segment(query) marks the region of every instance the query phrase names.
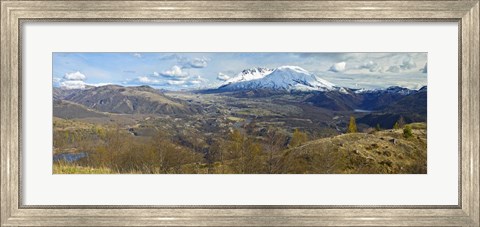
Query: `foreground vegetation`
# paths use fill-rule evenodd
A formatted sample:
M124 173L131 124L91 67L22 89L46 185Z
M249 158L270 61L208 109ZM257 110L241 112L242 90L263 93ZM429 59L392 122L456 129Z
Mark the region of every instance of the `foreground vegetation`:
M54 153L71 153L86 152L86 157L73 162L61 160L54 162L53 172L60 174L146 173L155 174L193 174L222 173L229 174L238 173L242 174L265 173L275 174L298 173L427 173L426 123L405 124L402 120L393 129L369 128L359 133L353 117L345 134L312 140L311 135L298 129L291 132L283 131L276 128L264 128L260 130L252 123L233 129L224 137L209 138L199 141L194 138L179 138L158 130L151 136L136 136L127 130L111 125L101 125L56 118L54 122Z

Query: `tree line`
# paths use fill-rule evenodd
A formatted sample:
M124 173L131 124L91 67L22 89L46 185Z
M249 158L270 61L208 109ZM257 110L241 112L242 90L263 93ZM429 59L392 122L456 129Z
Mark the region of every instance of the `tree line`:
M151 137L134 137L124 130L117 129L100 129L68 131L55 131L54 136L54 146L57 148L74 147L79 151L87 153L87 157L80 160L74 164L94 168L109 168L112 172L125 173L281 173L280 163L281 159L279 155L283 150L299 146L308 141L308 134L296 128L291 135L268 128L266 135L262 137L249 135L248 130L240 129L233 129L227 137L215 141L206 149L199 152L194 149L183 146L175 142L173 138L160 131Z

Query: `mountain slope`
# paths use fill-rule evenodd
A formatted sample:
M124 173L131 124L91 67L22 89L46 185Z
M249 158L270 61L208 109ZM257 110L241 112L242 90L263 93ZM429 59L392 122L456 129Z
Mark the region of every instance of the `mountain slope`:
M58 100L58 99L53 101L53 116L65 119L82 118L97 117L107 117L107 115L90 109L82 105L68 101L62 100Z
M148 86L130 87L124 87L116 85L107 85L81 90L77 90L58 98L80 104L92 109L104 112L130 114L138 113L147 114L186 114L197 113L201 111L200 107L193 105L187 105L182 101L171 98L166 96L159 91Z
M425 86L416 92L413 92L390 105L389 105L387 110L391 112L404 113L412 112L427 116L426 115L427 113L427 87Z
M355 90L344 88L342 92L336 90L323 92L314 92L307 97L305 101L315 106L338 111L351 111L356 109L365 110L376 112L416 113L423 115L426 115L426 87L419 90L414 90L394 86L386 89L380 89L364 91L359 92Z
M338 111L352 111L355 109L360 109L358 107L361 102L362 96L354 93L347 93L335 91L331 91L329 92L316 92L308 96L305 100L305 102L309 103L315 106L331 110Z
M387 130L371 133L373 134L359 133L344 134L328 138L320 139L308 142L298 147L285 151L280 159L281 169L281 173L317 173L321 174L330 173L340 174L349 173L361 174L376 173L389 173L418 174L427 172L426 125L425 123L412 124L413 132L413 136L409 138L405 138L401 129L397 130Z
M403 118L405 122L409 123L412 122L427 122L427 88L426 86L416 91L412 90L406 95L400 96L395 99L390 99L393 100L389 103L386 103L382 108L378 108L380 111L377 113L371 113L363 117L358 119L358 122L369 125L374 128L378 124L383 128L390 128L401 118Z
M392 86L385 89L368 90L368 91L357 93L362 96L362 101L359 105L359 109L374 110L378 110L389 109L392 104L407 96L416 93L418 91L396 86Z

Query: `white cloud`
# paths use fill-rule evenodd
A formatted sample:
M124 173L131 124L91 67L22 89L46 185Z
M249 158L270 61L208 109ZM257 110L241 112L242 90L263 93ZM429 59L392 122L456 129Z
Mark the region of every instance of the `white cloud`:
M139 53L134 53L133 56L139 58L141 58L143 56Z
M153 72L154 77L155 76L159 76L160 74L157 72Z
M409 56L405 57L407 58L403 58L402 63L398 65L395 64L390 66L387 70L387 72L396 73L402 73L418 71L418 70L414 70L418 67L417 66L415 62L414 59ZM422 70L422 69L420 70L421 72Z
M368 62L363 64L364 65L359 66L359 69L366 69L370 72L379 72L383 71L381 66L378 63L371 61Z
M83 81L86 80L86 76L78 71L77 72L67 73L65 74L63 78L56 78L58 77L53 78L53 82L54 86L58 86L64 89L84 89L87 84Z
M205 58L196 58L192 59L183 58L179 59L179 61L180 65L181 64L183 68L204 68L208 66L208 63L209 59Z
M115 83L104 82L106 83L99 83L89 84L91 83L86 84L86 85L98 87L102 86L111 85Z
M190 62L190 66L194 68L202 68L207 67L208 63L208 61L204 58L195 58L191 61Z
M146 76L140 76L135 78L126 80L120 83L127 85L161 85L165 84L164 82L158 79L154 79L150 77Z
M207 81L207 80L203 78L199 75L194 76L188 78L190 79L187 81L188 86L189 85L195 85L202 84L202 83Z
M64 80L62 78L54 77L52 80L54 88L55 87L59 87L61 82Z
M136 85L141 84L149 85L166 86L178 86L182 85L186 86L191 85L203 83L203 82L207 80L198 75L194 76L176 77L172 75L179 75L178 68L176 69L169 70L172 71L167 77L170 79L164 80L157 78L159 77L145 76L141 76L134 79L125 81L124 84ZM161 75L165 76L163 73L159 75ZM177 72L174 71L177 70Z
M162 84L162 81L157 79L153 79L146 76L142 76L138 77L131 81L134 82L144 84Z
M408 70L416 68L416 64L412 58L408 57L409 58L405 58L400 66L401 69L404 70Z
M231 78L230 77L230 76L227 75L221 72L219 72L217 78L217 80L225 81Z
M384 74L386 72L398 74L412 73L419 72L419 69L425 64L427 57L427 53L347 53L343 54L334 54L331 60L326 56L321 63L321 69L338 73L341 72L342 67L335 66L342 62L347 62L344 73L353 74L369 74L373 75Z
M207 81L207 79L203 78L199 75L195 75L197 76L193 76L193 79L203 82Z
M66 80L68 81L63 81L60 83L60 87L64 89L84 89L86 85L85 82L84 82L80 80Z
M167 70L159 74L163 75L161 76L170 77L187 77L188 75L188 73L184 72L179 66L175 65L169 70Z
M172 85L180 85L185 83L185 81L172 80L168 80L167 83L167 84Z
M142 83L148 83L152 82L149 78L145 76L142 76L138 78L138 81Z
M395 65L391 66L386 70L389 72L395 73L399 73L400 71L400 67Z
M86 76L78 71L77 72L71 73L66 73L64 77L63 78L67 80L84 81L86 78Z
M188 83L193 85L194 84L199 84L203 82L204 81L197 80L188 81L190 82Z
M377 89L384 89L391 86L398 86L405 87L411 89L417 89L427 84L427 77L422 75L418 70L417 72L405 73L400 74L396 73L368 74L370 73L347 74L343 73L326 73L322 75L322 78L331 82L335 84L340 84L344 87L354 88Z
M339 62L334 64L330 67L329 71L336 72L342 72L346 70L346 62Z

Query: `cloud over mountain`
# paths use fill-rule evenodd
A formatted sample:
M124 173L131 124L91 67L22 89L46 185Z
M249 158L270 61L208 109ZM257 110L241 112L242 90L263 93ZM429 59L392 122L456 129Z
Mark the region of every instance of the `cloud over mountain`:
M60 82L60 87L61 87L65 89L81 89L85 88L86 85L84 81L74 80L68 80Z
M188 75L188 73L182 70L182 68L176 65L175 65L169 70L167 70L160 73L160 75L164 76L165 77L187 77Z
M334 64L330 67L329 71L336 72L342 72L346 70L346 62L339 62Z
M227 75L221 72L219 72L217 78L217 80L225 81L231 78L230 77L230 76Z
M136 81L143 84L162 84L162 82L161 81L157 79L153 79L149 77L145 76L141 76L137 78L136 77Z
M412 58L408 57L409 58L405 58L400 66L401 69L404 70L408 70L416 68L416 64Z
M387 69L387 72L398 73L400 72L400 67L395 65L391 66Z
M86 76L78 71L76 72L70 73L66 73L64 77L62 77L66 80L70 80L83 81L86 79Z
M194 59L189 59L183 60L182 68L204 68L208 66L208 60L205 58L192 58Z
M369 61L359 66L359 69L366 69L370 72L380 72L382 71L382 67L377 63L372 61Z
M63 78L54 78L54 83L55 83L59 86L65 89L81 89L85 88L86 84L83 80L86 80L86 76L82 73L78 71L74 72L66 73Z

